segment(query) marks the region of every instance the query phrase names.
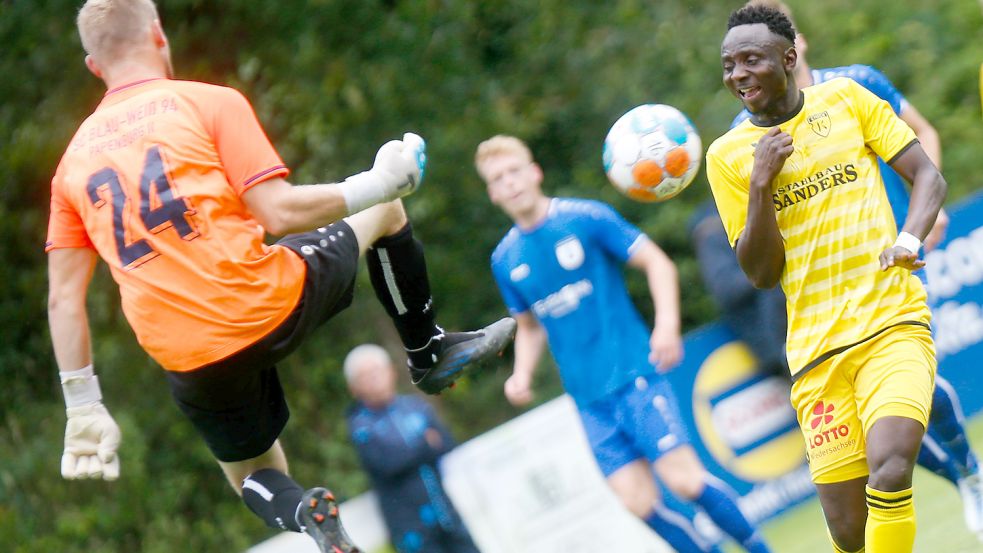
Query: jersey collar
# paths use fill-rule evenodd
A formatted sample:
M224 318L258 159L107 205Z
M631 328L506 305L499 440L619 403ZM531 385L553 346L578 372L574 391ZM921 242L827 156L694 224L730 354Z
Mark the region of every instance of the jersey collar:
M141 85L145 83L164 79L161 77L155 77L153 78L143 79L122 85L109 90L105 93L104 97L107 97L113 94Z
M804 91L800 91L799 100L796 107L782 118L766 125L760 124L754 120L754 114L749 119L751 123L758 127L767 128L773 127L789 121L797 116L802 110L804 106L805 95Z

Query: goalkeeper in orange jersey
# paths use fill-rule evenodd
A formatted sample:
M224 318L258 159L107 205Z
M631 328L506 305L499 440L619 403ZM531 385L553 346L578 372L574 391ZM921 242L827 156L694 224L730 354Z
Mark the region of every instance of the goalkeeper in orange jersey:
M122 309L141 346L164 368L175 401L201 435L245 504L271 527L310 533L324 553L356 552L340 524L332 495L323 488L303 489L287 475L287 461L278 439L289 415L275 366L319 326L351 303L358 258L365 253L374 289L398 330L411 363L410 376L420 389L434 394L454 383L466 364L496 355L510 340L516 324L508 318L475 333L444 333L435 323L422 247L414 236L399 198L416 190L422 180L426 159L423 139L410 133L379 148L373 167L340 183L292 186L285 180L289 171L271 145L245 96L230 88L174 79L168 42L152 0L88 0L76 19L90 72L104 81L109 92L72 138L53 179L47 245L49 256L49 325L66 401L68 419L61 473L67 478L117 478L120 431L103 402L93 363L85 296L98 258L104 259L120 289ZM263 243L264 231L285 236L273 246Z

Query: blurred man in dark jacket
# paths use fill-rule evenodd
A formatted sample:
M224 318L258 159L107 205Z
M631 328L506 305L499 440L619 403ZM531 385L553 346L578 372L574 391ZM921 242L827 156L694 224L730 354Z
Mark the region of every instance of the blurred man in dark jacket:
M741 269L736 256L730 245L722 223L713 201L709 201L696 209L690 223L690 233L705 286L721 313L720 318L729 329L751 349L763 371L789 379L789 373L785 352L787 318L784 295L780 287L765 289L754 288Z
M440 458L454 446L453 440L446 428L437 418L433 408L420 397L396 394L396 376L390 355L381 346L366 344L354 348L345 359L344 372L350 389L356 400L346 413L350 434L364 468L372 481L394 547L401 553L478 553L464 524L444 490L438 465Z

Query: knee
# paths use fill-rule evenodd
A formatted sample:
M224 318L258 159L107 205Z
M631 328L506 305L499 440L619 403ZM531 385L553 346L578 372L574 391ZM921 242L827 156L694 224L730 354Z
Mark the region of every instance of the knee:
M828 528L832 539L838 548L848 551L861 551L865 545L865 529L866 521L864 517L844 516L838 516L827 513L826 518Z
M616 494L624 507L635 516L643 519L650 516L658 499L656 494L648 490L642 489L634 490L616 490Z
M408 217L400 199L379 205L383 209L384 235L391 235L395 234L404 228L408 221Z
M644 519L652 513L656 498L651 495L639 493L640 494L632 494L628 497L620 497L621 501L627 510L637 517Z
M693 501L698 499L703 493L709 475L703 465L697 457L695 452L689 446L671 451L654 463L653 467L660 480L673 494L683 499Z
M702 469L693 467L686 470L667 471L663 474L659 474L660 478L667 488L676 496L686 500L692 501L698 499L702 494L705 488L706 474Z
M894 454L878 460L871 462L868 484L871 488L882 491L900 491L912 486L912 478L915 462L906 455Z

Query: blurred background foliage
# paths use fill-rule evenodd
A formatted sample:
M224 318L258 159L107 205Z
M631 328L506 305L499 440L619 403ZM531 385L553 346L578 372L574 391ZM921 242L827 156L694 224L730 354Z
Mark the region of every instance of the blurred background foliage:
M471 161L476 144L494 133L512 133L528 141L546 172L546 193L597 198L612 204L652 236L679 263L685 326L688 331L717 315L701 285L685 228L693 208L709 197L704 174L682 196L660 205L632 203L605 182L600 161L602 138L617 116L639 103L672 103L691 116L706 144L724 132L740 105L720 85L719 46L734 1L550 0L279 0L162 0L158 3L179 77L236 86L250 98L275 145L293 170L292 182L327 182L367 168L379 144L412 129L427 138L430 161L426 186L406 202L418 234L425 243L440 323L450 329L476 328L506 313L488 271L488 256L509 223L489 202ZM44 242L50 179L60 155L79 122L94 108L105 90L86 70L73 21L79 0L0 0L0 349L0 549L15 552L237 552L271 534L235 499L206 449L171 402L160 370L140 351L120 312L115 287L105 270L99 270L89 298L97 362L107 403L124 430L120 482L63 482L59 473L64 414L47 332ZM976 190L983 133L977 77L983 54L980 6L973 0L799 0L790 2L810 43L809 59L814 68L868 62L882 69L941 133L951 202ZM280 367L293 414L283 438L296 478L307 486L325 482L345 498L366 490L367 482L347 441L341 413L348 401L339 363L350 347L371 340L396 349L399 344L362 271L355 303ZM518 414L500 395L509 359L434 400L462 441ZM561 393L554 370L539 371L539 401ZM628 281L642 311L652 314L642 280L631 274Z

